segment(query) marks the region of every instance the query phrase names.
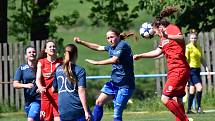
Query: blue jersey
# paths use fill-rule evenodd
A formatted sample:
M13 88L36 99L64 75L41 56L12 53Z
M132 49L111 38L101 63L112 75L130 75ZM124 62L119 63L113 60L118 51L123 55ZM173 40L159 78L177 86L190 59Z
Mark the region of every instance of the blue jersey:
M37 88L35 81L36 79L36 70L32 68L27 64L23 64L19 66L16 71L14 78L14 80L18 80L20 84L21 83L25 84L29 83L33 83L34 85L34 87L29 89L30 88L24 88L24 95L26 103L30 103L36 100L40 100L40 94L36 92Z
M77 84L74 85L67 77L63 70L62 65L58 67L55 74L55 78L53 83L53 87L56 89L58 89L58 106L59 110L60 118L64 120L73 120L81 116L85 115L84 112L84 108L83 110L82 104L79 97L78 91L78 87L80 86L86 88L86 74L85 69L77 65L72 65L72 71L77 81Z
M111 78L113 82L113 84L119 87L123 87L133 89L135 88L134 75L133 58L132 52L131 48L127 42L123 40L122 40L115 46L110 46L112 45L105 46L105 50L108 51L110 58L114 56L118 57L119 59L120 60L116 63L112 64L112 69Z

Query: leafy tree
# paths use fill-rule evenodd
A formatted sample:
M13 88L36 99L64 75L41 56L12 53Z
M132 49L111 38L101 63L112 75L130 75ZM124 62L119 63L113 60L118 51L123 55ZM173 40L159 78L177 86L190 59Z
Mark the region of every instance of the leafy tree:
M4 43L7 42L7 9L8 5L7 7L8 1L6 0L1 0L0 3L0 43Z
M44 4L48 4L48 6L40 5L38 5L37 0L21 0L20 6L18 6L20 1L13 0L9 0L9 8L12 14L10 15L9 24L9 34L19 41L27 41L32 40L32 41L36 40L32 35L31 36L33 30L31 29L36 29L36 31L43 29L49 29L44 32L48 35L43 35L47 37L45 38L50 37L55 39L61 44L59 45L63 45L62 41L63 39L62 38L58 38L55 34L57 30L57 26L63 25L71 26L77 22L75 21L79 18L79 14L77 11L73 11L71 14L67 15L56 16L52 19L49 18L49 15L52 10L56 8L58 4L58 0L53 0L49 3L42 3ZM39 32L38 34L34 35L33 36L40 36ZM35 19L36 17L37 21L31 19ZM41 20L42 22L42 28L41 25ZM37 39L40 40L42 39Z
M129 26L134 19L138 17L138 13L137 9L133 8L129 13L129 9L128 4L124 3L124 1L122 0L85 0L91 3L93 3L93 7L91 9L90 15L88 16L92 21L92 25L96 25L99 26L103 23L107 24L109 26L114 27L122 31L122 30L130 28L129 27ZM83 3L83 0L80 0L81 3Z
M157 1L159 0L139 0L139 4L137 6L138 9L141 10L146 10L152 13L153 16L158 16L160 12L164 7L169 6L175 6L179 8L180 10L180 12L174 16L171 16L176 23L177 24L187 29L194 28L198 30L199 31L209 31L214 28L215 24L215 17L214 13L215 9L215 1L213 0L160 0L160 2Z

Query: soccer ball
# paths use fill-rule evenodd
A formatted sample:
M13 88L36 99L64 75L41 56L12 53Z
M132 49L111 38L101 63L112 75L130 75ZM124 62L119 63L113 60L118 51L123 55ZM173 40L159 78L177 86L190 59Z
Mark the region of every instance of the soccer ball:
M139 31L141 36L144 38L152 38L155 32L153 29L152 25L151 24L151 23L146 22L142 24Z

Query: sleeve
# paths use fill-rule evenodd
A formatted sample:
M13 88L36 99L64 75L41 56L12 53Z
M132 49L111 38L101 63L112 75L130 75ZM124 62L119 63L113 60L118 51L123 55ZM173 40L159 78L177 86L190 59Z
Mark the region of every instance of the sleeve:
M78 87L81 86L86 88L86 72L84 68L80 68L82 69L78 72L77 77L78 83Z
M55 72L54 77L53 84L52 85L55 90L59 89L58 88L58 86L56 74Z
M120 57L122 55L123 51L124 49L125 51L126 45L125 43L119 43L115 50L113 52L113 56Z
M22 66L18 67L16 71L14 76L14 80L18 80L20 83L23 79L22 76L22 72L21 67Z
M179 27L175 25L170 25L172 26L168 27L167 31L166 29L167 34L172 35L182 35L182 33Z
M108 51L109 50L111 46L109 45L108 45L104 47L105 51Z

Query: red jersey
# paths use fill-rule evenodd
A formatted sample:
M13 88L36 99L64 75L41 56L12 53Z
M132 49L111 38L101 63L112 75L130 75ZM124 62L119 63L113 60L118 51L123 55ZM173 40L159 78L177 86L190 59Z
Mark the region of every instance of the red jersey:
M42 86L47 87L45 88L50 88L52 85L52 83L54 79L54 74L57 67L63 60L62 58L57 58L56 61L52 62L48 61L47 58L42 58L44 59L40 59L39 61L41 64L42 77L41 82Z
M159 46L162 50L162 51L165 56L167 60L167 66L169 71L170 71L175 68L188 68L189 66L189 65L186 60L185 51L185 42L183 41L178 41L170 39L167 39L163 37L161 37L161 41L159 45ZM182 35L181 31L180 30L176 25L172 24L171 24L166 27L166 34L171 35Z

